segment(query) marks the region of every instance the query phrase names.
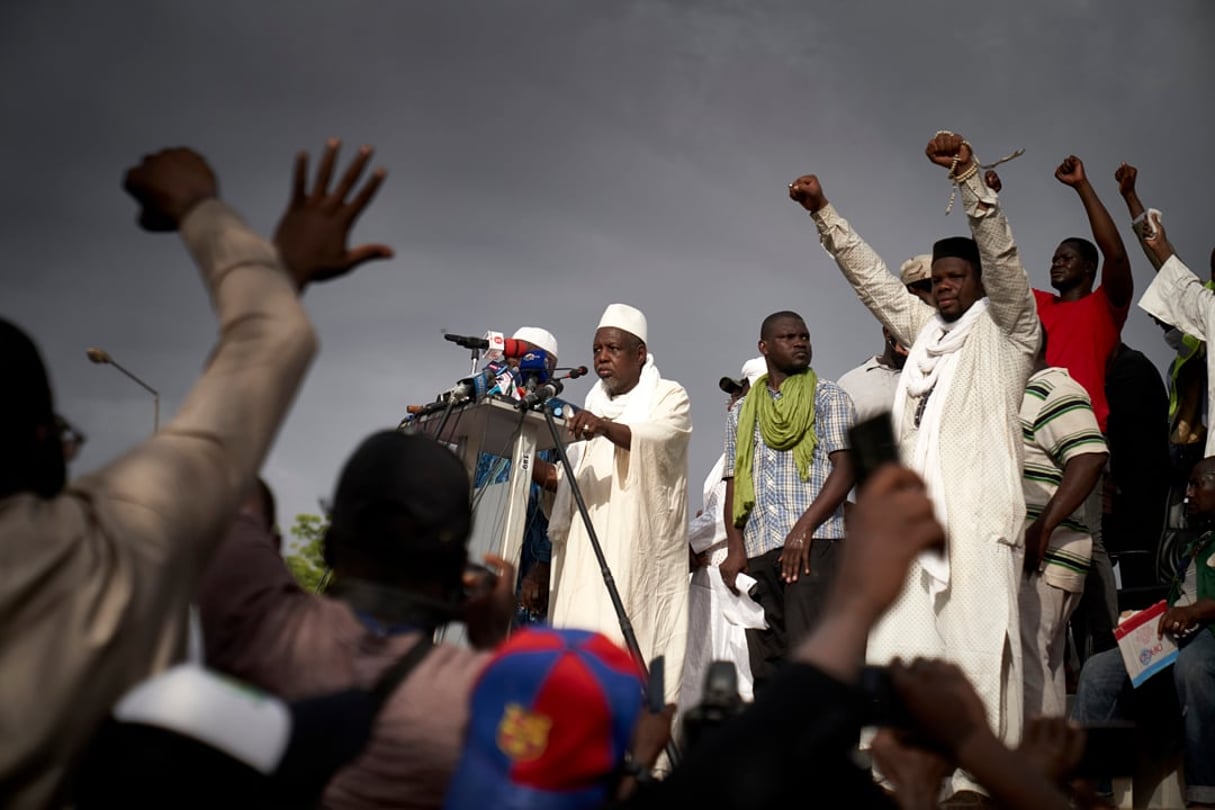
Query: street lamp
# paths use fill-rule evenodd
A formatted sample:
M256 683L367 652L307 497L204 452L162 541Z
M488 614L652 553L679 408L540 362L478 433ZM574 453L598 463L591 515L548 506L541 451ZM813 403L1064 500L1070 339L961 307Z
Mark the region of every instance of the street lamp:
M116 362L105 350L90 346L86 351L87 359L96 364L104 364L111 365L154 396L154 434L159 428L159 393L153 388L134 374Z

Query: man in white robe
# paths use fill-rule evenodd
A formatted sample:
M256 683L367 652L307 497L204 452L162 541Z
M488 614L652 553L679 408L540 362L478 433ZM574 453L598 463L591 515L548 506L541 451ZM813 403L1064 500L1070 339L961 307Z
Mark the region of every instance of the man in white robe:
M803 176L790 185L789 195L810 211L823 243L863 302L897 339L912 346L897 392L892 416L904 461L923 476L948 540L945 555L925 554L911 570L901 596L870 637L867 657L874 664L885 664L894 658L942 657L960 666L983 700L992 726L1007 744L1020 738L1023 694L1018 599L1023 556L1022 534L1025 506L1020 482L1023 451L1018 409L1041 337L1034 299L1012 235L995 193L984 183L968 142L945 132L931 140L926 153L933 162L950 169L958 185L974 239L948 238L935 245L932 272L935 309L908 292L827 201L815 176ZM975 790L975 784L960 771L953 779L954 790Z
M575 477L646 664L659 654L665 657L665 701L677 703L687 636L688 567L687 538L687 453L692 428L688 396L680 384L662 379L646 344L648 330L644 314L629 305L613 304L607 308L595 334L592 354L598 380L586 397L584 409L566 423L574 444L568 449ZM592 629L624 643L620 622L563 468L538 462L535 477L556 494L548 532L553 545L550 615L553 626Z
M753 697L753 684L746 633L747 628L764 629L766 625L762 608L747 593L756 581L742 572L735 582L738 593L733 593L724 583L719 568L727 553L727 534L724 519L724 502L727 481L723 478L725 458L724 453L714 464L704 482L702 510L689 522L688 539L693 561L689 595L689 631L680 697L681 712L700 702L709 665L715 661L730 661L735 665L739 695L748 703ZM740 378L722 377L718 386L729 395L727 411L732 410L757 379L767 373L766 362L762 356L748 361L743 365Z

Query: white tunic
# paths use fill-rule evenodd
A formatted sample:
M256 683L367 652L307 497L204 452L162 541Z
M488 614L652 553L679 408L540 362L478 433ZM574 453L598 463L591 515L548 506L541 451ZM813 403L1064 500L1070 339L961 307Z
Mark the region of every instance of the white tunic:
M1215 336L1215 292L1205 288L1202 281L1174 254L1162 264L1155 278L1139 302L1140 307L1154 317L1210 344ZM1215 352L1207 351L1208 413L1215 398ZM1205 456L1215 455L1215 429L1210 429L1206 437Z
M657 655L665 656L665 701L677 703L686 643L688 615L687 489L688 447L692 428L687 393L678 383L656 378L643 417L635 419L626 412L615 419L631 426L631 450L623 450L602 436L570 446L571 463L609 567L647 664ZM596 630L623 644L623 634L587 533L569 490L562 470L549 530L553 546L552 568L551 619L554 626Z
M944 499L950 575L948 585L935 598L929 594L927 573L914 562L903 592L870 637L867 656L871 663L886 664L893 658L936 657L952 661L962 668L984 702L992 727L1009 744L1020 737L1023 693L1017 598L1023 557L1022 532L1025 509L1021 486L1022 443L1018 410L1040 338L1034 299L1009 228L995 195L975 176L963 185L962 196L981 258L988 303L959 352L955 375L943 405L937 451L945 492L929 494ZM824 246L835 259L863 302L904 345L911 345L936 310L906 291L875 253L829 205L814 216ZM919 432L913 421L918 399L907 396L899 440L904 460L909 459ZM980 200L990 207L980 211Z

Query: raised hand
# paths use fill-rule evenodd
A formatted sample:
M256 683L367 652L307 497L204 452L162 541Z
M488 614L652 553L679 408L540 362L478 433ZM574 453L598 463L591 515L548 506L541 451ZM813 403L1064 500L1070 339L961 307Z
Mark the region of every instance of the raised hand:
M894 788L893 797L900 810L929 810L937 808L943 779L955 769L954 764L939 752L918 746L913 740L887 727L879 730L872 740L870 749L874 762L883 775L891 782Z
M812 213L817 211L824 207L828 202L824 194L819 181L816 175L802 175L789 185L789 197L800 204L808 211Z
M1083 164L1079 158L1073 155L1068 155L1056 169L1054 175L1056 179L1067 186L1075 188L1087 181Z
M1143 239L1143 243L1146 249L1152 253L1158 267L1170 258L1175 252L1167 237L1164 227L1159 217L1149 214L1147 218L1146 227Z
M914 731L955 757L968 744L983 736L992 734L982 701L960 668L951 663L938 660L916 659L909 667L896 659L889 667L893 686L904 706L915 722Z
M494 572L493 576L466 573L464 577L465 590L470 592L464 606L464 620L470 642L476 649L489 649L505 639L515 612L515 568L508 560L491 554L485 554L484 559L487 567Z
M1136 193L1137 168L1125 162L1123 162L1115 172L1115 180L1118 182L1120 194L1125 197Z
M348 249L347 240L356 220L371 201L386 176L386 170L377 169L352 198L348 200L374 151L368 146L362 147L334 189L328 190L341 142L332 138L326 145L312 190L307 190L308 154L303 151L296 156L291 200L277 228L274 239L285 264L301 290L310 282L328 280L345 274L369 260L392 258L393 252L387 245L371 244Z
M946 132L940 132L931 139L926 147L925 152L930 161L947 169L952 169L955 175L960 174L969 168L973 157L972 149L962 136L954 133Z
M202 200L216 197L218 193L215 175L202 156L188 148L171 148L146 156L139 165L128 170L124 178L123 188L142 206L138 220L141 227L150 231L162 232L176 230L187 213Z
M993 170L986 170L984 177L985 184L994 192L999 193L1002 189L1002 182L998 174Z

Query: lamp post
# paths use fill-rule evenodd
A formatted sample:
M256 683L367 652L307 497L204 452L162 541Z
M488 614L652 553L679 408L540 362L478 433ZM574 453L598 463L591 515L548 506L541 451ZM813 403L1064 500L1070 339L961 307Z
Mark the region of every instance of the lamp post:
M87 358L93 363L111 365L154 396L154 433L158 432L159 426L159 392L153 388L137 376L119 364L105 350L90 346L86 351Z

